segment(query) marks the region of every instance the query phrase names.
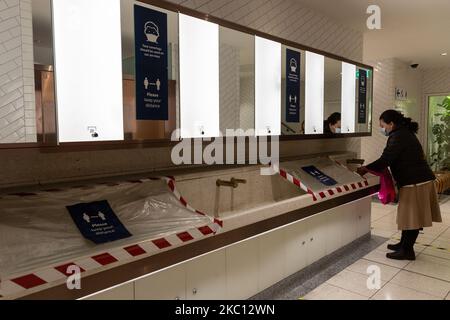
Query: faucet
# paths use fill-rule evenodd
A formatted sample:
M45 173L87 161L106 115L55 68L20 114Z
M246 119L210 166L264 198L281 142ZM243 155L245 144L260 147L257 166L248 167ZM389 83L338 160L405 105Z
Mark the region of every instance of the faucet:
M216 182L216 186L218 187L222 186L231 187L235 189L238 188L239 184L246 184L247 182L246 180L242 179L237 179L233 177L230 181L226 181L219 179Z

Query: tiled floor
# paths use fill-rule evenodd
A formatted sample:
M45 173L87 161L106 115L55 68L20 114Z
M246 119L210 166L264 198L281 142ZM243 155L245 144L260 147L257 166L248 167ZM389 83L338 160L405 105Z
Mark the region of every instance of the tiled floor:
M387 244L398 242L400 234L397 230L396 219L396 206L384 206L378 203L372 203L372 234L389 238L390 240L321 285L304 297L305 300L325 300L332 299L343 300L347 299L400 300L450 300L450 196L441 199L441 209L444 223L435 224L432 228L426 228L420 235L415 246L416 256L416 261L399 261L386 259ZM370 276L367 272L370 266L377 266L380 273L380 282L378 288L370 290L368 284L374 284L369 280Z

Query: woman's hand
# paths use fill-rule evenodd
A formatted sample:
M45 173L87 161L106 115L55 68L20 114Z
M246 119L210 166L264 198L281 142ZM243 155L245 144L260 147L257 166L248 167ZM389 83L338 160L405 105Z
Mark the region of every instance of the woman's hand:
M361 167L357 169L357 173L361 176L367 175L366 174L370 171L365 167Z

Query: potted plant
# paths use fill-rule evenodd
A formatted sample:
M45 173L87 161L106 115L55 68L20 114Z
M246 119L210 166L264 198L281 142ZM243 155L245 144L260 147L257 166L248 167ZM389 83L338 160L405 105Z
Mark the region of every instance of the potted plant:
M432 129L432 133L434 137L433 143L437 144L437 148L435 152L430 155L431 161L430 166L437 172L448 171L450 166L449 151L450 147L449 143L450 131L450 96L447 96L442 103L437 105L442 109L434 115L439 118L439 122L433 125Z

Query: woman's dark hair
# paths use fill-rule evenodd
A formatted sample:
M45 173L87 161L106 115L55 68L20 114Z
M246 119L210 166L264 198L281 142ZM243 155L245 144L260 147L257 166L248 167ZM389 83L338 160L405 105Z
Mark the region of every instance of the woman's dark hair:
M419 123L415 122L410 118L405 117L401 112L394 110L388 110L384 112L383 112L379 119L382 120L387 124L392 123L393 123L397 126L404 126L408 128L412 132L417 134L419 129Z
M341 114L338 112L332 114L328 117L327 122L330 125L334 125L339 121L341 121Z

